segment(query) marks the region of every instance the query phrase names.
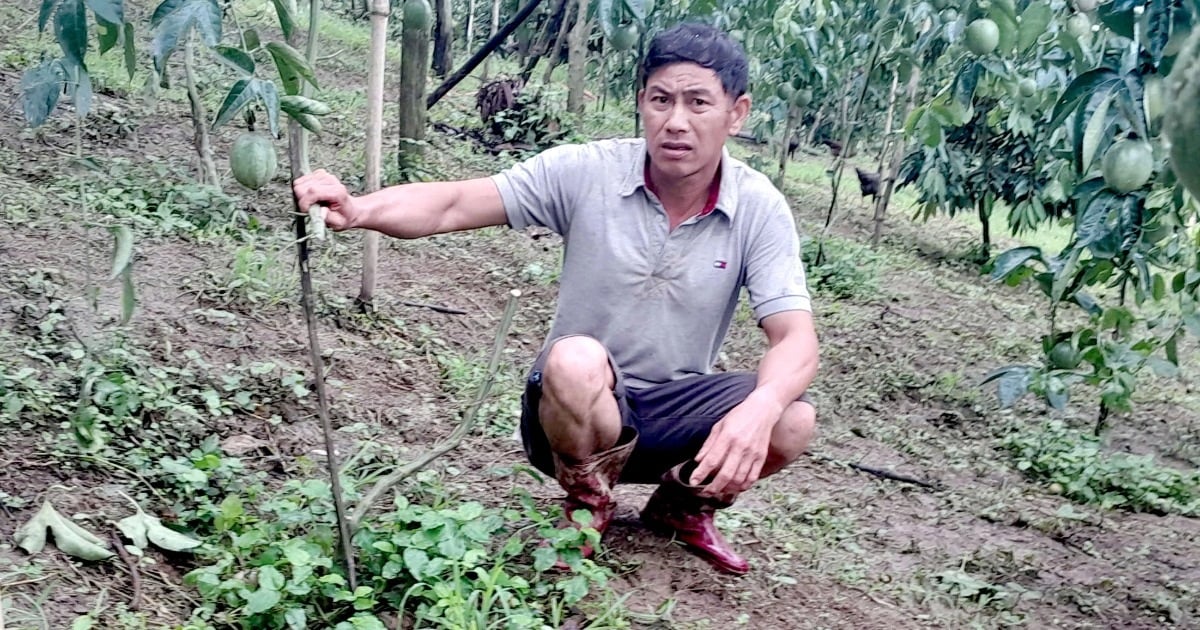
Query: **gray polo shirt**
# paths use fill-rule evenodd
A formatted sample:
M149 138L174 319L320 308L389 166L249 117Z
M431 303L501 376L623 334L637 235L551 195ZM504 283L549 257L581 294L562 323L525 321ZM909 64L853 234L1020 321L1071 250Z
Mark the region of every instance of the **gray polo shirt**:
M790 310L811 310L794 219L784 197L762 174L723 153L718 201L714 212L690 219L669 232L669 218L657 197L645 187L644 172L647 157L644 139L621 139L555 147L494 176L504 203L509 225L518 230L532 225L543 226L563 236L565 247L556 314L548 340L571 334L586 334L600 340L609 350L630 387L643 387L711 371L734 314L742 287L748 290L750 305L759 322L772 314Z

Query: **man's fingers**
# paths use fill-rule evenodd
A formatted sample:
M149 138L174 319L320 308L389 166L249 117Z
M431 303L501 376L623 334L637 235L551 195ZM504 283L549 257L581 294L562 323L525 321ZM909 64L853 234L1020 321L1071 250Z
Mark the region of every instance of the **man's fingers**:
M711 450L702 458L697 458L698 465L688 481L693 485L698 485L703 484L710 474L722 466L726 456L722 446L718 445Z

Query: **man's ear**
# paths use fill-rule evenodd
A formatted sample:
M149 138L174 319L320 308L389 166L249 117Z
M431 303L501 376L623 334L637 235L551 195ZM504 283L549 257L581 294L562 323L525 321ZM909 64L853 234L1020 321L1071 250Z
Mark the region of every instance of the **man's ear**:
M636 98L636 106L639 111L641 111L645 95L645 89L643 88L637 91Z
M735 135L741 131L742 127L747 119L751 108L751 98L749 94L744 94L736 99L733 105L733 112L734 118L730 126L729 135Z

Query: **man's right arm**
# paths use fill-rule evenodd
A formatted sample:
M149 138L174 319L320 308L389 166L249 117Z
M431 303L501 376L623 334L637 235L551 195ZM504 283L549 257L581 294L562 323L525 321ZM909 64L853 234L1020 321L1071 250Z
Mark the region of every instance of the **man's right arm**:
M294 181L294 188L302 210L317 204L326 208L325 219L328 226L337 231L355 228L374 230L392 237L410 239L448 232L467 230L489 226L504 225L508 222L500 192L492 179L485 178L448 182L417 183L393 186L363 196L353 196L336 177L319 169Z

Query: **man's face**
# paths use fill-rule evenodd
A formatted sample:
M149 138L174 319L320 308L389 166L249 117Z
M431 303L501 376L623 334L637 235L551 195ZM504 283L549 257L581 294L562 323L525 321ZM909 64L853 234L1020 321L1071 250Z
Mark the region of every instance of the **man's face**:
M645 126L645 136L651 161L657 172L670 178L687 178L719 162L726 138L739 131L750 109L750 98L745 95L735 99L726 93L718 76L713 70L688 62L668 65L658 69L648 78L645 88L639 93L638 104Z

